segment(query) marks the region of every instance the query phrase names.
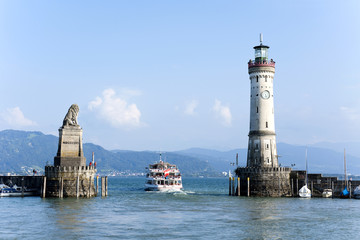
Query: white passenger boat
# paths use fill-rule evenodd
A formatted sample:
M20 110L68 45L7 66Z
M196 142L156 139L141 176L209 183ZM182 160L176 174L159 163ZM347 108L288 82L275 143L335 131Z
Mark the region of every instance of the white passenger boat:
M161 153L159 162L149 165L146 176L145 189L147 191L178 191L183 188L182 184L182 180L180 172L176 165L171 164L166 162L163 162L161 158Z

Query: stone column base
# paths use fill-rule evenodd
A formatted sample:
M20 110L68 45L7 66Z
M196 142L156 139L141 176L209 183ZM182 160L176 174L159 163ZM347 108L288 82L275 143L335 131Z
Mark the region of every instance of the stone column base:
M94 183L96 170L93 166L74 166L70 167L58 166L45 166L45 176L47 177L46 190L46 197L92 197L96 196L95 185Z
M240 188L241 196L247 196L248 187L247 184L247 177L250 181L250 196L269 197L291 197L291 191L290 176L291 168L281 167L277 167L275 168L271 167L267 168L261 167L240 167L235 170L236 175L240 178Z

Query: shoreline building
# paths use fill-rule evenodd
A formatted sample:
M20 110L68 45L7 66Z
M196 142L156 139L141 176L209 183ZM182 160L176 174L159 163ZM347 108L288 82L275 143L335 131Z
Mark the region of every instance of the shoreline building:
M291 195L290 176L291 168L283 167L279 167L276 143L276 138L274 116L274 98L273 83L275 71L275 62L268 58L268 46L262 44L262 35L260 35L260 45L254 47L255 53L255 59L248 62L248 70L250 81L250 126L247 157L247 167L238 167L235 171L236 175L240 177L241 191L241 195L247 195L248 189L251 196L270 196L274 197Z

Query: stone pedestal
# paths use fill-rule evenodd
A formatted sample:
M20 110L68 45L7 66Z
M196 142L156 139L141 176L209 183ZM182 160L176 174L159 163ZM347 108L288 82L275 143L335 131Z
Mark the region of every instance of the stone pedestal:
M247 192L248 186L247 178L249 178L250 182L249 186L250 190L250 196L271 197L287 197L291 196L291 191L290 176L291 168L281 167L240 167L235 170L236 175L240 178L241 192L241 196L247 196Z
M96 196L94 180L96 172L96 168L93 166L86 166L86 158L84 157L82 141L82 129L77 123L77 116L79 108L75 103L69 108L68 112L63 121L63 125L59 130L59 141L57 154L54 158L54 165L45 167L46 184L45 195L47 197L91 197Z
M82 136L82 129L78 126L64 126L59 129L59 140L57 156L54 159L54 166L86 166L86 159L83 155Z
M92 197L96 196L95 185L94 178L96 173L96 169L92 166L80 166L76 167L56 166L46 166L45 171L47 179L46 190L46 197Z

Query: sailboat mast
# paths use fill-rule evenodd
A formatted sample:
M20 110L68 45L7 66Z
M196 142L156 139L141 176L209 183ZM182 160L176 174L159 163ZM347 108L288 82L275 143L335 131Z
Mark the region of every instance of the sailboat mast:
M345 187L347 188L348 187L347 178L346 162L346 151L344 147L344 165L345 179Z
M306 163L306 176L305 183L307 186L308 182L308 176L307 178L308 170L307 155L307 147L306 149L305 155Z

